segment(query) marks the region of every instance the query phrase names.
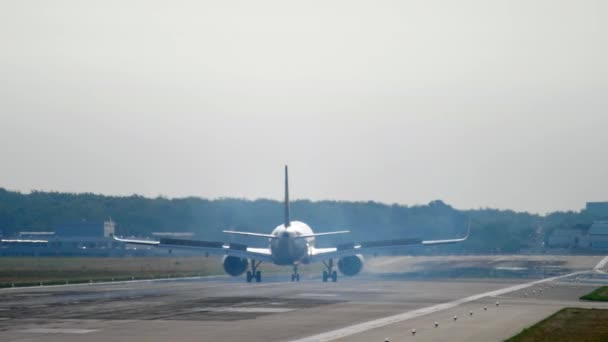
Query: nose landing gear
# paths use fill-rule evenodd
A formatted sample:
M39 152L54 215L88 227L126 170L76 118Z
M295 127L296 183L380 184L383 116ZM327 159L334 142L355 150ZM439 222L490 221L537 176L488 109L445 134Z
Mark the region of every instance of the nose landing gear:
M337 271L333 269L333 259L329 259L328 261L323 261L323 263L326 268L323 272L322 278L323 282L328 282L329 278L333 282L337 282Z
M293 274L291 276L291 281L294 282L299 282L300 280L300 276L298 272L298 266L299 265L295 264L293 266Z
M246 281L250 284L254 278L257 283L261 282L261 273L258 269L258 268L261 263L261 261L256 262L255 260L251 260L251 270L248 270L246 274Z

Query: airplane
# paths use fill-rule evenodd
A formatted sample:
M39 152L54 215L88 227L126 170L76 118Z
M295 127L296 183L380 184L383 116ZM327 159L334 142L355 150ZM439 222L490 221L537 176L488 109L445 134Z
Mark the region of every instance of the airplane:
M354 276L362 270L364 262L363 255L392 255L405 254L407 246L416 245L423 245L427 246L462 242L468 239L470 231L470 222L465 236L460 238L441 240L424 240L415 238L379 241L369 241L358 244L351 243L343 244L328 248L315 248L315 238L329 235L350 233L348 230L316 233L304 222L292 221L290 217L289 184L288 168L286 164L284 180L284 221L269 234L226 230L222 232L229 234L268 239L268 248L256 248L238 243L227 243L208 241L162 238L158 241L121 238L114 236L115 240L129 244L144 245L174 249L183 249L196 250L209 255L223 255L223 267L226 273L236 277L246 273L246 280L249 284L254 280L261 283L261 275L260 266L262 262L294 267L290 281L299 281L298 265L321 262L325 267L322 276L322 282L336 282L338 278L336 267L343 275Z

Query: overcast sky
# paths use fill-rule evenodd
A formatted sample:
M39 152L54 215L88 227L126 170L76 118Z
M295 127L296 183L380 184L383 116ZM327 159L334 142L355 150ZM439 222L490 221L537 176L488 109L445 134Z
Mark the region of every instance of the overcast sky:
M267 1L170 1L2 0L0 8L0 187L27 192L33 189L128 195L281 198L283 165L289 163L293 198L367 200L413 205L441 199L457 208L497 207L536 212L582 208L586 201L608 199L608 1L451 1L352 1Z

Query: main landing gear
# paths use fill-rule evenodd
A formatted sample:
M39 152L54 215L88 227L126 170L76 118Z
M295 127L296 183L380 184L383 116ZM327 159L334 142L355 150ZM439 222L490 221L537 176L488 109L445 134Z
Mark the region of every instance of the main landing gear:
M251 260L251 270L248 270L246 274L246 281L250 284L254 278L257 283L261 282L261 273L258 269L261 263L261 261L256 262L255 260Z
M327 282L330 278L332 282L337 282L337 271L333 269L333 259L329 259L327 262L323 260L323 263L326 268L327 269L323 271L323 282Z
M291 281L294 282L299 282L300 280L300 276L298 272L298 266L299 265L295 264L293 266L293 274L291 276Z

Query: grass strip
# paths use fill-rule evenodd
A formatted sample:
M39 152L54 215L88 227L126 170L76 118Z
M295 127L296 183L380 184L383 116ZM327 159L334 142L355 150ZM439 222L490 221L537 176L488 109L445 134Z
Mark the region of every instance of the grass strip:
M580 297L580 299L584 300L595 301L608 301L608 286L603 286L587 294Z
M540 322L524 330L506 341L511 342L551 341L552 342L577 341L608 341L608 325L604 324L608 319L608 310L600 309L564 308Z
M18 281L9 283L5 282L0 283L0 288L22 287L41 286L50 286L57 285L78 284L95 283L106 282L115 282L137 280L171 279L175 278L204 276L208 274L194 273L189 274L186 273L182 274L159 275L155 276L144 276L136 277L132 276L106 277L77 278L65 280L29 281Z
M163 257L11 257L0 257L0 288L12 287L48 285L56 285L70 283L109 282L115 280L147 279L170 278L217 275L225 275L221 257L189 256L167 256ZM263 274L268 275L274 274L284 275L287 280L293 270L289 267L277 266L265 263L261 266ZM321 275L322 271L321 264L304 265L300 268L301 274L310 273Z

